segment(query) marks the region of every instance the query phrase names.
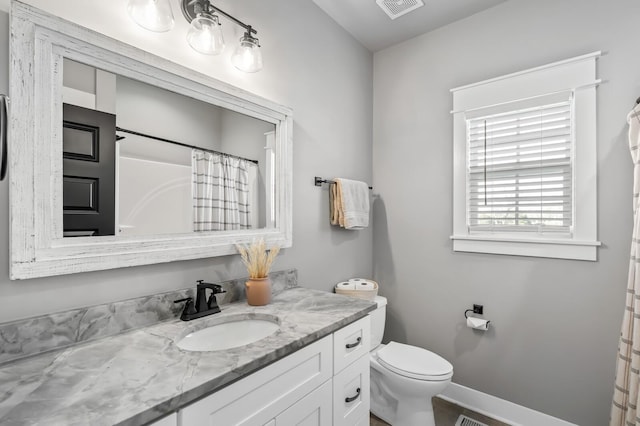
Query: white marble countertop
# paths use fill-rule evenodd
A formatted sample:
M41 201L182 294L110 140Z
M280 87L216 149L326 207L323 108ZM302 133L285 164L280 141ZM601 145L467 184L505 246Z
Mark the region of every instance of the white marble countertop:
M141 425L166 415L317 340L362 317L375 308L375 303L320 291L296 287L275 295L271 304L261 307L248 306L245 301L223 305L221 313L188 322L174 320L98 340L4 364L0 368L0 422L3 426L24 425ZM225 317L238 315L250 318L256 314L276 315L280 320L280 330L271 336L252 344L228 350L211 352L184 352L175 345L175 340L188 329L224 321Z

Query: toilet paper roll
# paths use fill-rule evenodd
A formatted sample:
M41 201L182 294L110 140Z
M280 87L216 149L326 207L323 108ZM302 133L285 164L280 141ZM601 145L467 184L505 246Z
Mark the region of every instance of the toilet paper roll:
M376 286L375 282L371 280L360 278L353 278L348 281L353 284L354 284L355 288L355 290L375 290Z
M474 329L485 331L488 329L488 325L490 321L484 319L472 317L468 317L467 320L467 326Z
M344 281L346 282L341 282L337 284L336 284L335 288L338 289L350 290L354 290L356 286L355 283Z

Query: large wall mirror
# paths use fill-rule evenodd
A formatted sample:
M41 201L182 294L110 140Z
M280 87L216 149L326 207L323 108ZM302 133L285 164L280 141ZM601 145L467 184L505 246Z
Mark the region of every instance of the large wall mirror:
M292 115L289 109L18 2L11 3L11 116L10 121L11 279L20 279L215 256L236 253L235 245L263 236L269 244L291 246L291 145Z
M275 224L272 205L275 195L275 184L272 172L275 164L275 124L154 86L65 58L63 58L63 237L112 235L121 236L272 228Z

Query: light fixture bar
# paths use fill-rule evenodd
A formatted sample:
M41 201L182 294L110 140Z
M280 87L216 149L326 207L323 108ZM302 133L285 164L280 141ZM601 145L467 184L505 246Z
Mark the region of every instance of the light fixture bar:
M257 31L250 25L246 24L219 8L211 4L209 0L182 0L182 5L181 9L186 20L189 22L196 18L198 5L202 6L203 11L211 13L214 12L219 14L232 21L243 28L251 34L257 34Z
M250 25L245 24L236 18L220 9L214 6L209 3L209 7L215 11L217 13L224 16L238 25L242 27L248 32L251 34L257 34L257 31Z

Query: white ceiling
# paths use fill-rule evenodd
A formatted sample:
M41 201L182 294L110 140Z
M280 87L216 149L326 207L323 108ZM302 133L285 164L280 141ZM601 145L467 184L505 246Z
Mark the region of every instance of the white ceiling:
M467 17L501 3L507 0L424 0L425 5L394 20L390 19L376 3L375 0L312 0L340 25L353 35L356 39L372 52L377 51L433 30L453 22Z

